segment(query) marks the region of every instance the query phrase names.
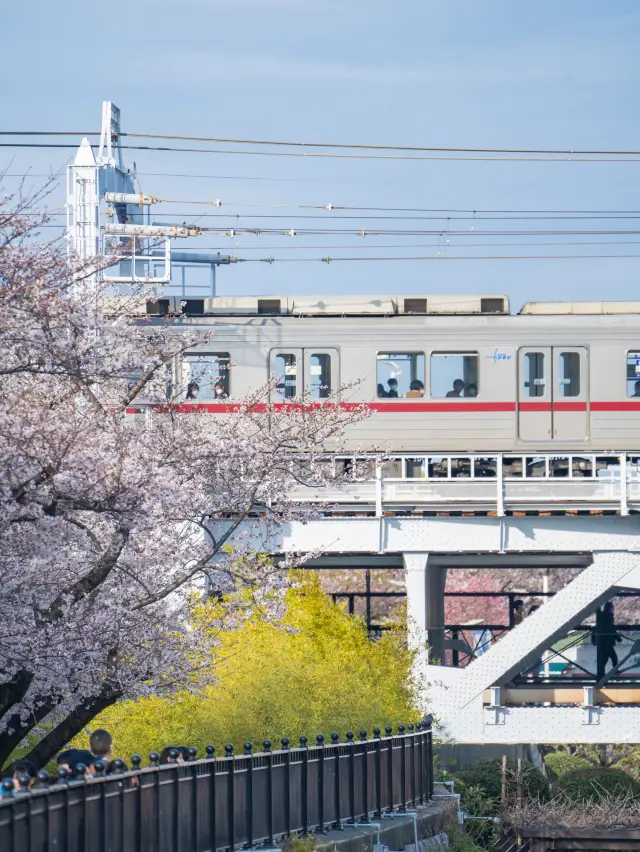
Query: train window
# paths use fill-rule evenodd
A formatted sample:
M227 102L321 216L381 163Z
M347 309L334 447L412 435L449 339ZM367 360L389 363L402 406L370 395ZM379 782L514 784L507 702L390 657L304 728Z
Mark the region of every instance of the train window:
M627 353L627 395L630 397L640 397L640 351L635 351Z
M437 352L431 354L430 383L431 396L435 398L451 398L478 397L478 353L455 353Z
M424 377L425 359L423 353L408 353L379 353L377 357L377 397L382 398L418 398L424 396Z
M309 369L310 375L308 383L310 394L312 398L319 399L328 398L331 392L331 356L327 353L310 354Z
M405 461L405 468L406 478L413 479L424 479L426 473L425 458L407 458Z
M199 355L186 355L184 361L187 372L186 400L211 400L227 398L230 393L230 358L229 353L210 353Z
M580 354L577 352L561 352L559 364L560 369L559 390L561 396L566 397L575 397L580 395Z
M525 395L529 397L541 397L545 395L545 358L544 353L534 352L527 352L525 355L524 371L525 369L524 384Z
M279 395L285 398L291 398L296 396L297 390L298 362L295 354L289 353L278 353L275 358L276 389Z

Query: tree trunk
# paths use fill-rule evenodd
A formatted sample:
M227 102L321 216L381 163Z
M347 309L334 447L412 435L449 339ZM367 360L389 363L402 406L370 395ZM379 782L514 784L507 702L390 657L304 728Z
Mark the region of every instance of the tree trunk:
M33 679L33 674L25 669L21 669L8 681L0 686L0 720L16 704L20 702L26 694Z
M24 757L30 760L39 768L45 765L69 743L95 716L114 703L121 696L120 692L109 689L97 696L86 700L59 723Z
M0 768L9 759L14 750L33 728L54 710L59 701L59 697L51 698L41 699L38 707L30 713L27 719L22 719L19 711L6 720L6 728L0 736Z

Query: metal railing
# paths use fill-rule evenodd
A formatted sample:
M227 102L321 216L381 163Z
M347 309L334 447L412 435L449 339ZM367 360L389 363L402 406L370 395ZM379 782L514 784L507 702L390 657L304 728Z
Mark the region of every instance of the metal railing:
M300 504L324 504L327 508L361 511L381 517L386 511L423 510L467 510L491 512L501 516L511 511L574 509L614 510L625 516L632 510L640 511L640 454L613 451L609 453L569 453L439 454L349 455L337 454L317 460L316 464L336 473L336 483L322 486L300 486L292 494Z
M272 750L270 742L265 740L262 753L253 753L251 743L245 744L243 755L234 755L232 745L225 746L225 756L216 757L213 746L207 746L205 759L197 759L193 748L189 762L158 766L155 753L150 767L76 781L54 778L50 784L42 772L41 785L30 791L26 776L24 788L14 792L10 779L0 804L0 850L6 852L55 850L59 852L200 852L261 846L272 847L278 839L293 834L342 829L428 802L433 793L433 766L431 716L415 726L375 729L371 740L363 730L357 738L351 731L343 743L335 733L327 743L320 734L312 747L303 736L295 749L285 737L280 750ZM139 766L140 757L131 759Z

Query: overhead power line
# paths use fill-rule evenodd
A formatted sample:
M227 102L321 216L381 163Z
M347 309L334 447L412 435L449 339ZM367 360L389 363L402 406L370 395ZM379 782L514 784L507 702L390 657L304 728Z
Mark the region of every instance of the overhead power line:
M166 146L120 145L121 150L134 150L164 152L203 153L231 155L240 155L282 157L369 160L452 161L473 162L477 161L494 162L596 162L604 163L619 162L639 162L640 152L633 152L629 155L616 155L605 152L597 156L585 156L568 154L564 156L519 156L496 154L492 156L478 155L469 156L443 155L342 153L310 151L277 151L174 147ZM78 145L55 143L8 143L0 142L0 148L77 149Z
M281 258L277 257L257 258L233 258L235 262L249 263L253 262L272 264L278 262L304 263L319 262L328 264L341 261L356 262L385 261L434 261L438 262L474 260L536 260L561 259L566 260L589 259L613 259L640 258L640 253L635 254L623 254L557 255L468 255L449 256L447 255L409 256L343 257L299 258Z
M640 156L640 149L541 148L535 147L520 148L506 147L435 146L384 145L368 143L319 142L199 136L186 135L121 132L120 137L202 142L225 144L238 144L260 146L306 148L325 148L359 150L418 152L429 152L499 154L532 154L567 155ZM99 132L59 131L0 131L0 136L100 136Z

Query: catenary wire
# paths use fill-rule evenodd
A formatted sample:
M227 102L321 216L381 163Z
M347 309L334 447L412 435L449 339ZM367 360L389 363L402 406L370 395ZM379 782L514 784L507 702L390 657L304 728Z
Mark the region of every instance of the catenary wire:
M568 148L524 148L452 146L418 146L331 142L316 142L214 137L185 135L120 132L119 138L140 138L185 141L210 142L224 144L241 144L262 146L331 148L365 150L427 152L484 153L533 154L598 155L625 155L640 156L640 149L590 149ZM0 131L0 136L101 136L100 132L56 131Z
M474 162L478 161L493 162L597 162L601 163L622 162L640 162L640 154L620 156L615 155L601 156L506 156L499 154L492 156L479 156L383 154L352 154L325 152L270 151L204 148L196 148L165 146L119 145L120 150L134 150L164 152L200 153L281 157L372 160L450 161ZM8 143L0 142L0 147L5 148L71 149L77 150L78 145L59 143Z
M276 257L260 258L232 258L238 262L251 262L271 264L277 262L298 262L302 263L313 262L320 262L328 264L335 262L348 261L352 262L367 261L439 261L444 262L462 260L533 260L566 259L572 260L581 259L613 259L640 258L640 253L623 255L617 254L565 255L490 255L436 256L430 255L426 256L350 257L295 258L280 258Z

